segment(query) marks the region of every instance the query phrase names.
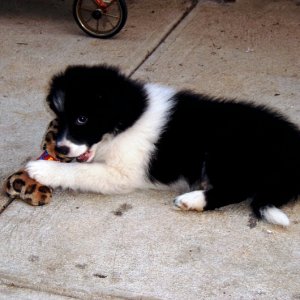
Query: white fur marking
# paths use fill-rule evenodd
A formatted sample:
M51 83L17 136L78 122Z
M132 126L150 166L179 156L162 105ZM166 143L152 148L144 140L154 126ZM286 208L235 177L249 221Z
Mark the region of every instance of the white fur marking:
M84 144L80 145L74 143L67 139L65 135L61 140L57 141L57 145L58 147L65 146L69 148L70 150L69 154L68 152L68 157L77 157L81 155L87 151L88 149L87 145Z
M182 210L190 210L203 211L203 210L206 205L205 195L204 192L199 190L200 191L195 191L183 194L174 199L174 205L176 209L178 208Z
M277 208L273 206L274 207L267 207L260 209L260 212L262 216L266 221L270 223L279 225L284 226L289 226L290 222L287 216L284 212Z

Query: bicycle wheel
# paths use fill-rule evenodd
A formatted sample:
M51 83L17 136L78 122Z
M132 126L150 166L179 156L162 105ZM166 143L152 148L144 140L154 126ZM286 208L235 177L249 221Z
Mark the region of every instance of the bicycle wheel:
M110 38L116 34L122 29L126 22L127 18L127 6L125 0L74 0L73 5L73 15L78 26L86 33L91 36L99 38Z

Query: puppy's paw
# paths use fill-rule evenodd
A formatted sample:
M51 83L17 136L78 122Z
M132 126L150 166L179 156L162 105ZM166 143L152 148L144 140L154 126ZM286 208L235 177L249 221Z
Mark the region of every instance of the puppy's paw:
M206 205L205 195L204 192L199 190L200 191L195 191L183 194L175 198L173 203L175 209L186 210L190 210L203 211L203 210Z
M38 160L36 161L31 161L26 165L25 170L29 175L32 178L44 185L53 186L57 186L58 175L56 171L60 163L59 162L51 161Z

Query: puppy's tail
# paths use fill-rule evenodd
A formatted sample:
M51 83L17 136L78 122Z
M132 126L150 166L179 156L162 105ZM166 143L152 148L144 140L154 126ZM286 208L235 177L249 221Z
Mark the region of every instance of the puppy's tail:
M259 210L259 213L260 217L270 223L283 226L285 227L289 226L290 222L288 217L283 211L272 205L268 205L268 206L261 207Z

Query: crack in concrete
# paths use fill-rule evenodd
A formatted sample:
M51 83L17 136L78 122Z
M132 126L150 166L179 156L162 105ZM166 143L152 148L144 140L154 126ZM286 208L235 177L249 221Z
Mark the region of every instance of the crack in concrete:
M137 72L148 59L148 58L154 54L156 50L160 47L169 36L181 23L192 11L196 6L199 2L199 0L191 0L191 4L177 21L165 34L154 48L148 52L142 61L130 72L128 76L131 77Z
M10 198L9 198L5 204L0 208L0 215L4 212L7 207L15 200Z
M57 296L61 296L66 298L75 299L82 299L79 297L58 293L55 291L48 291L44 289L39 289L33 288L29 286L23 286L23 285L11 282L5 282L1 281L0 284L0 285L5 286L9 288L16 288L24 290L43 293L47 293L51 295Z
M118 289L114 292L115 291L109 292L105 292L95 296L85 295L87 296L79 295L75 295L76 291L72 292L59 292L52 288L45 287L40 287L36 288L32 286L28 285L24 285L16 283L10 282L3 282L4 278L0 278L0 286L4 286L8 288L16 288L32 292L48 294L53 296L57 296L71 299L92 300L100 299L107 300L111 299L120 300L141 300L139 299L148 300L158 300L158 298L145 296L141 295L134 295L135 293L131 294L131 292L127 295L125 294L129 291ZM124 293L124 295L121 294Z

